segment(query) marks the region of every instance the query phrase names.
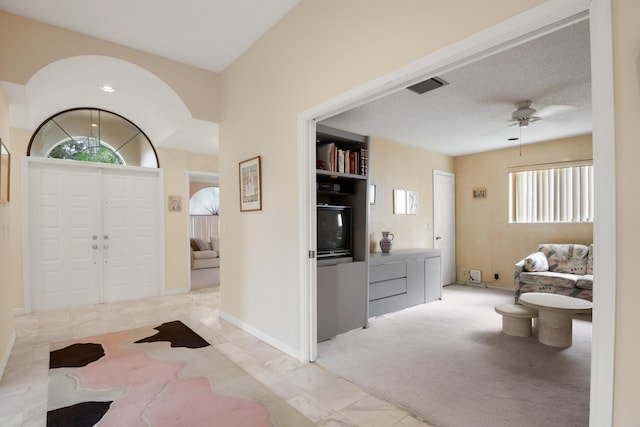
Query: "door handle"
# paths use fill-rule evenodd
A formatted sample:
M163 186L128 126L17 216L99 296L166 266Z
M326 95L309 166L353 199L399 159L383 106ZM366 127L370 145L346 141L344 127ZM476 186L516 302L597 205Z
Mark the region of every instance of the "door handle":
M439 235L438 237L437 235L436 240L441 240L442 239Z
M97 250L98 249L98 245L97 244L93 244L95 245L92 245L92 249Z

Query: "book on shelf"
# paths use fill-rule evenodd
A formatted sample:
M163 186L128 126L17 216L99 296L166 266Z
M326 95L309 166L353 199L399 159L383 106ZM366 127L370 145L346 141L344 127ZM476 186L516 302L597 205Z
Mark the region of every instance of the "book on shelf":
M323 162L323 169L331 171L335 171L335 143L325 143L323 144L319 144L316 148L316 158L318 162Z
M364 148L354 150L341 148L337 147L334 142L326 142L328 143L317 144L316 151L317 168L333 172L358 175L366 176L368 173L368 150Z

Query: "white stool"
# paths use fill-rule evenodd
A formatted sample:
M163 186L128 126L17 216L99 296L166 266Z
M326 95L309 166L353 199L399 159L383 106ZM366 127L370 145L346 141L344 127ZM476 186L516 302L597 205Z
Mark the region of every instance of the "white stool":
M506 335L522 337L527 337L532 335L532 323L531 319L538 316L537 310L522 305L512 304L503 304L495 307L495 311L502 316L502 330Z

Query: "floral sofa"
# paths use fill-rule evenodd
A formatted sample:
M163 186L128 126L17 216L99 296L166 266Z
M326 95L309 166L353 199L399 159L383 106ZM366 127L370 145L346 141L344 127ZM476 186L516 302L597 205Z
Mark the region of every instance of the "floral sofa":
M575 244L539 244L537 252L532 253L515 264L515 300L517 304L520 294L528 292L545 292L566 295L592 301L593 279L593 266L594 248L593 244L589 245Z
M191 256L191 269L216 268L220 266L220 250L219 239L211 238L209 243L199 238L190 238Z

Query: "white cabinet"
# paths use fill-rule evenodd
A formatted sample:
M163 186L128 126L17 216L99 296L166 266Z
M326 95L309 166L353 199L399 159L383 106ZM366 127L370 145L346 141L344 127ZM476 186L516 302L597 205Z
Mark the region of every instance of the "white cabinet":
M440 251L436 249L408 249L404 250L396 250L389 254L374 253L369 256L369 317L375 316L431 301L441 298L442 283L440 262L441 258Z

